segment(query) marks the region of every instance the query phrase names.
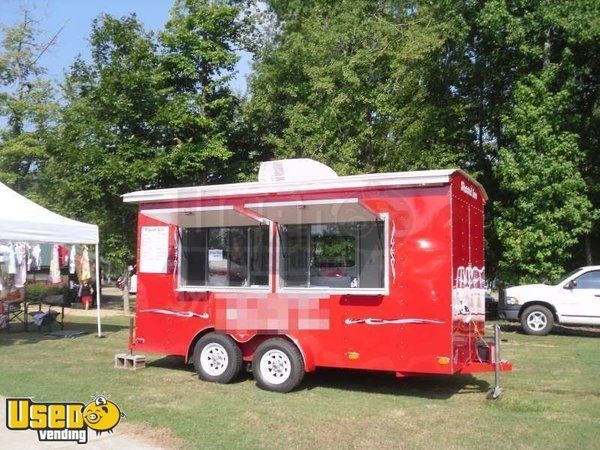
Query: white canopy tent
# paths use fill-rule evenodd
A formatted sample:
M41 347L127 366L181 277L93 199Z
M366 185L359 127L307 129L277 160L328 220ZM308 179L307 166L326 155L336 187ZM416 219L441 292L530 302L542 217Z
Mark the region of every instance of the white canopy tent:
M0 182L0 241L19 241L76 244L90 244L95 246L96 264L96 283L98 336L101 336L100 304L100 285L101 281L99 275L100 260L99 255L99 233L96 225L79 222L59 215L41 206L12 190Z

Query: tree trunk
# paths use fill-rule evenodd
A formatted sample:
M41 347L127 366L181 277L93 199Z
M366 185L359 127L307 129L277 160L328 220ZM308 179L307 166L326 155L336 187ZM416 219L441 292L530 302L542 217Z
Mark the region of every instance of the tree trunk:
M129 297L128 286L126 286L123 293L123 298L124 312L128 314L130 313L130 304Z
M129 298L130 280L129 273L127 270L127 274L125 276L125 282L123 292L123 308L125 313L129 314L130 312L130 303Z
M544 55L543 60L543 68L546 69L549 65L551 61L551 56L553 40L553 30L551 26L546 32L545 40L543 50Z
M584 240L585 248L585 255L586 265L592 265L593 263L591 240L589 235L587 236L586 236Z

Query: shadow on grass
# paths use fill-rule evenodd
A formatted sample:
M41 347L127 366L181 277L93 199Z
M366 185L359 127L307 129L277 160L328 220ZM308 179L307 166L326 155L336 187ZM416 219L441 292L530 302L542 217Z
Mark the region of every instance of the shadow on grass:
M24 331L24 324L19 324L18 328L11 324L10 333L5 330L0 331L0 345L11 345L34 344L42 341L62 339L66 337L49 335L49 333L60 331L60 325L56 323L50 327L44 326L39 330L37 326L30 323L28 331ZM87 335L91 334L94 335L97 333L97 324L93 323L65 323L64 331L83 332ZM129 327L124 325L102 324L102 335L118 332Z
M487 381L476 378L471 375L428 375L399 378L388 372L380 372L334 369L319 369L315 373L307 375L300 389L306 389L310 390L319 387L331 388L358 392L417 397L431 399L447 399L457 394L478 393L485 393L491 388Z
M556 335L580 337L585 337L600 338L600 327L575 327L560 325L555 325L550 335ZM500 326L502 332L516 332L521 334L525 334L522 329L520 324L514 323L501 323ZM531 337L535 339L535 336Z
M432 399L447 399L457 394L476 393L485 393L491 388L487 381L476 378L471 375L436 376L434 375L399 378L388 372L381 372L322 368L313 373L307 374L297 390L299 392L320 388L328 388L367 393L418 397ZM184 358L176 356L167 356L147 363L147 367L152 367L189 372L191 376L196 376L193 366L184 362ZM253 382L252 374L245 371L232 383Z
M121 291L118 291L118 295L114 293L114 287L111 292L107 288L103 288L101 303L102 309L115 310L119 311L123 310L123 299ZM130 294L129 300L130 310L135 311L136 301L136 297L134 294ZM108 291L109 293L105 293Z
M147 362L146 366L149 367L163 368L165 369L185 371L189 372L193 372L193 366L186 364L183 357L174 355L170 355L158 359Z
M193 364L186 364L184 358L180 356L170 355L154 360L147 362L146 366L159 368L187 372L193 377L197 377ZM251 374L243 370L241 375L228 384L237 384L251 379Z

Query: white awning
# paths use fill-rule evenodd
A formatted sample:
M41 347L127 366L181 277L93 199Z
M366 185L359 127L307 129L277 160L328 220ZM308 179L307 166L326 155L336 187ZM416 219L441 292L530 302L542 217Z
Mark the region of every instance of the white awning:
M78 244L98 244L99 240L98 226L80 222L59 215L37 204L0 183L0 241L21 241Z
M261 223L260 218L255 218L250 215L238 210L233 206L209 206L207 207L175 208L157 209L148 209L140 211L142 214L160 221L186 228L224 227L241 226L255 226Z
M345 199L334 199L299 201L254 203L246 204L245 208L254 212L275 222L282 224L296 224L329 223L375 221L379 219L378 215L367 208L356 198L349 198Z

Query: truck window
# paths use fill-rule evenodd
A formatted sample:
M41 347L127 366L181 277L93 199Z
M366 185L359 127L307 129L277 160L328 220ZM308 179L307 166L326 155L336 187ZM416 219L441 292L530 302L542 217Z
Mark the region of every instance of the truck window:
M591 271L586 273L585 273L580 276L576 279L576 289L600 289L600 271Z
M181 229L181 286L226 286L255 287L268 285L269 245L268 227L252 226L248 227L192 228Z
M364 222L288 225L279 225L279 232L281 240L281 255L280 262L283 287L321 287L344 288L384 288L384 261L383 222L377 222Z

